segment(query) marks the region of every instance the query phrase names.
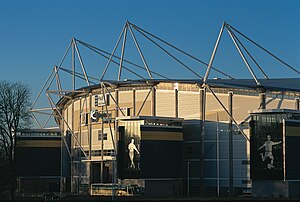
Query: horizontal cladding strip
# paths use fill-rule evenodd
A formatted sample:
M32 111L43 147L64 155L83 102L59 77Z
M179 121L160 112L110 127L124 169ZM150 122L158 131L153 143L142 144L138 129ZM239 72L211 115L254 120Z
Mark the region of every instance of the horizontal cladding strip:
M183 141L183 135L182 133L166 132L161 132L157 131L153 132L149 131L142 131L141 138L143 140L158 140L175 141Z
M53 141L45 140L36 140L26 141L22 140L24 141L20 141L17 143L17 147L50 147L48 148L57 147L61 147L61 142L57 140L51 140Z
M286 120L285 125L291 127L289 126L300 127L300 121L296 120L298 121L295 120L291 121L290 120Z
M148 126L142 125L141 127L141 131L153 131L168 132L181 132L184 130L181 127L177 128L172 127L160 126Z
M18 141L22 141L37 140L44 140L42 141L49 140L56 140L60 141L61 137L62 136L25 136L21 137L17 137L17 141L20 140Z
M62 177L60 176L18 176L18 178L23 179L58 179L58 180Z
M286 129L286 136L300 137L300 127L298 126L299 127L293 126L287 126Z
M143 180L152 181L174 181L175 180L176 181L185 179L183 178L142 178Z

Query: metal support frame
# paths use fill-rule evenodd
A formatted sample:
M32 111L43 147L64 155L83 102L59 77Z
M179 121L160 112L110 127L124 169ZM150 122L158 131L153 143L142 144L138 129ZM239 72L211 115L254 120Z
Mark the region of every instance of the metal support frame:
M92 77L93 76L88 76L89 81L90 83L96 85L94 84L98 84L98 78ZM75 77L86 81L85 76L84 78L84 74L80 73L75 71ZM62 67L58 68L62 71L63 71L71 75L73 74L71 70L66 69ZM91 79L95 81L96 82L91 81Z
M131 28L129 23L127 22L129 29L130 32L135 44L138 51L145 67L150 78L153 79L153 77L149 68L142 52L139 45L133 32Z
M123 34L126 28L126 24L125 24L118 39L116 44L112 52L106 65L102 74L100 78L100 82L102 81L105 75L109 65L112 60L112 59L117 48Z
M34 113L33 112L31 113L34 120L37 125L41 128L43 128L39 121L37 119Z
M72 90L75 90L76 89L75 78L75 48L74 39L72 39L72 56L71 60L72 68Z
M166 41L143 29L131 23L129 24L135 29L137 29L142 32L160 41L170 47L191 58L192 59L206 66L208 66L208 64L192 55L191 54L184 51L180 49ZM230 79L234 79L233 77L221 71L214 67L212 67L212 69L226 77Z
M152 90L151 106L152 116L156 116L156 89L153 85Z
M72 99L71 102L71 126L73 132L74 130L74 99ZM74 174L73 172L69 173L71 174L71 192L74 192L74 185L73 187L74 181ZM71 148L75 147L74 141L73 139L75 138L71 138L70 145ZM70 163L71 165L71 170L74 170L74 162L72 159ZM74 149L71 149L71 157L75 156L74 155ZM75 137L75 134L74 135Z
M114 103L116 104L117 108L122 114L124 117L125 115L119 106L117 101L116 100L112 95L111 93L107 88L103 82L101 82L101 86L103 86L109 94L111 98L112 98Z
M209 76L210 71L212 67L213 62L215 57L215 55L217 51L217 49L219 45L223 31L224 30L225 22L222 25L222 26L218 36L214 49L212 54L208 65L207 68L205 75L203 79L203 83L205 84Z
M229 26L226 26L227 30L230 32L234 39L239 43L236 44L238 44L244 49L247 54L255 64L261 72L266 79L270 79L269 78L266 73L265 73L261 67L258 63L250 53L239 39L230 28Z
M219 142L219 116L217 111L217 125L216 140L216 151L217 167L217 195L220 196L220 157Z
M235 28L228 24L227 23L227 27L228 27L236 32L246 39L259 48L277 60L284 65L298 74L300 74L300 71L299 71L290 65L285 62L281 59L269 51L265 48L260 45L253 40L248 37L239 31Z
M109 60L109 59L110 53L107 52L103 50L86 43L79 40L77 40L78 42L96 53L101 56ZM143 67L139 65L129 61L123 58L123 63L126 63L138 68L144 70L144 67ZM123 65L123 68L130 72L131 73L141 78L146 80L147 79L131 70ZM148 71L152 72L150 73L160 77L161 77L165 79L169 79L169 78L154 71L150 70ZM113 55L113 58L120 60L121 58L115 55ZM115 60L111 60L114 64L119 65ZM107 56L108 54L109 56Z
M67 151L69 155L70 158L71 156L71 152L68 147L68 145L64 137L63 133L62 132L61 137L62 139ZM50 104L51 104L52 109L53 107L53 111L54 113L54 108L52 104L53 104L53 102L50 96L48 95L50 94L46 94Z
M250 65L247 60L239 46L236 41L234 37L229 29L227 29L228 32L232 40L244 62L252 76L255 81L257 85L261 85L256 76Z
M295 98L295 110L299 110L299 98Z
M122 66L124 55L125 47L126 43L127 29L128 28L127 24L126 24L124 33L122 46L121 55L120 63L119 68L118 77L118 81L120 81L121 77L122 70Z
M74 134L71 128L65 119L62 115L58 108L56 106L51 97L47 92L46 94L48 98L50 103L51 103L51 107L52 107L54 112L55 110L59 115L60 117L66 125L68 129L71 133L71 134L75 139L76 141L79 145L82 151L86 158L88 158L88 157L85 152L78 140L76 136Z
M204 178L205 178L204 168L205 160L205 153L204 146L205 132L206 114L206 88L200 88L200 120L201 124L200 143L200 187L201 185L200 190L201 195L204 195L204 190L205 182Z
M175 118L178 118L179 116L179 102L178 93L178 89L174 89L175 99Z
M77 46L76 40L74 39L73 38L73 42L77 55L82 68L82 70L84 74L84 76L88 86L90 86L90 84L85 68L81 55ZM75 68L74 70L74 78L75 76Z
M107 101L105 97L105 90L103 89L106 89L109 93L111 95L110 93L103 82L101 82L101 86L104 100L105 104L106 113L109 114L109 111L107 105ZM112 140L113 144L114 151L116 152L116 148L115 139L113 136L113 134L111 124L109 117L108 119L109 127ZM120 111L122 112L121 109ZM115 103L115 100L114 101ZM119 109L119 106L118 107Z
M266 109L266 96L265 92L261 92L260 94L259 92L259 98L260 104L259 109Z
M116 184L117 180L117 165L116 159L118 150L117 152L117 149L116 144L118 144L114 141L116 141L116 138L114 138L112 130L111 125L110 119L108 118L110 132L112 140L114 151L114 157L115 159L113 161L113 184ZM107 102L105 96L105 89L109 92L104 83L102 81L101 83L101 87L105 104L106 112L108 115L109 113L107 105ZM115 196L115 192L113 189L112 191L112 199L113 201ZM117 136L117 132L118 128L116 125L115 131L115 135Z
M42 93L45 89L47 85L49 82L50 81L50 85L51 85L55 77L56 73L55 74L56 68L54 67L51 72L46 81L43 85L41 89L38 94L38 95L35 99L33 103L29 109L35 122L37 123L40 128L44 128L41 123L39 122L34 114L35 113L43 114L51 116L54 113L41 112L44 111L50 111L50 109L49 108L45 108L33 109ZM47 120L43 125L47 125L45 123L47 122ZM51 81L49 80L51 79Z
M233 177L234 179L233 172L233 137L233 133L232 120L230 117L228 121L229 123L229 141L228 139L229 147L229 196L233 196L234 194L234 190ZM233 117L233 93L234 92L230 91L228 93L228 111L231 117Z
M74 123L72 123L72 130L71 128L52 99L49 93L57 94L59 98L63 97L70 98L68 93L86 93L83 91L76 91L75 81L76 77L85 80L87 85L100 83L105 103L105 108L107 115L109 112L105 93L108 92L115 104L117 109L125 116L118 103L111 94L110 90L108 89L103 81L105 75L111 62L119 65L119 70L118 79L120 82L121 74L123 68L141 79L146 79L123 65L125 62L141 69L146 70L150 78L153 79L152 74L168 79L167 77L150 70L137 40L134 34L134 29L172 58L198 77L202 80L201 76L174 56L151 38L149 36L153 37L167 45L207 66L202 85L200 87L200 119L202 123L202 131L200 135L201 144L201 155L200 159L202 167L201 170L201 190L203 194L204 182L204 152L205 121L206 95L207 89L212 94L222 107L229 117L229 123L234 123L246 140L250 141L246 134L242 131L232 115L232 106L227 109L207 83L211 68L231 79L232 77L214 68L213 63L222 35L225 26L229 34L246 65L253 77L257 85L261 85L260 84L248 62L240 47L240 45L268 80L268 77L261 68L235 34L238 33L251 42L300 75L300 72L283 61L247 37L225 22L223 24L220 31L210 59L209 63L207 64L150 33L132 24L127 21L124 26L111 54L108 53L88 44L73 38L58 66L55 66L48 77L37 97L34 101L30 109L32 113L40 113L49 115L49 117L43 126L38 122L37 118L33 115L34 119L41 128L46 126L51 117L58 117L63 121L62 126L66 125L73 138L80 148L86 158L88 158L78 138L74 134ZM101 79L94 78L87 75L81 55L76 42L78 42L104 57L108 60L100 78ZM127 30L128 28L136 47L144 64L145 68L124 59ZM51 114L42 111L50 108L38 109L33 109L42 92L46 89L46 95L52 110ZM72 90L67 91L62 89L61 82L59 75L60 70L72 75ZM133 114L138 116L139 116L151 92L155 95L154 85L152 85L137 114L136 113L136 90L133 91ZM62 66L71 48L72 54L72 69L70 70L63 68ZM113 143L115 160L117 152L116 143L116 139L112 131L111 121L108 117L109 128ZM121 39L123 35L122 52L121 58L114 55ZM76 53L79 60L83 73L83 74L75 71L75 57ZM56 79L57 91L48 90L52 84L55 78ZM178 107L176 104L178 101L178 90L176 98L176 91L175 93L175 109L176 107L175 116L178 117ZM66 141L62 133L62 143L67 147ZM114 168L114 183L116 183L115 164L113 164ZM299 100L295 107L295 108L299 110ZM119 63L113 60L113 58L119 59ZM80 120L83 107L81 108ZM80 129L80 138L81 136L81 126ZM153 116L157 114L152 112ZM117 133L118 128L115 128L116 132ZM96 82L92 82L93 78ZM70 151L67 152L71 155ZM72 112L74 116L74 110Z
M137 114L137 116L139 116L144 106L144 105L146 102L149 96L153 89L152 87L151 87L143 102Z
M161 46L156 42L142 32L140 30L136 29L137 31L150 41L158 47L164 52L167 54L176 61L187 69L199 78L202 79L202 77L197 73L185 64L180 60L174 56L169 52Z
M244 136L247 141L250 141L249 137L247 136L239 126L235 119L231 116L229 112L221 101L214 92L208 85L206 85L206 89L208 89L212 94L221 106L223 109L227 114L233 122L237 128L240 133Z
M44 123L43 125L42 128L45 128L48 123L50 120L51 119L52 115L55 116L55 115L52 114L48 116L47 120ZM57 116L56 117L57 117Z
M30 108L31 111L35 105L36 104L38 100L41 95L41 94L44 90L49 81L53 75L55 71L55 68L53 68L51 72L46 80L46 81L43 85L37 96L33 102Z
M136 90L134 87L132 91L132 97L133 95L132 99L133 101L132 100L133 110L133 116L136 116Z
M56 66L54 67L56 80L57 85L57 89L60 91L62 91L62 88L59 75L58 72L58 67ZM62 98L60 97L62 96L58 95L58 99Z
M101 121L101 158L100 173L101 173L100 178L100 182L103 183L103 179L104 163L104 138L103 140L104 134L104 121L102 116ZM102 107L102 113L104 110L102 105Z
M82 164L81 157L81 152L79 152L79 157L78 155L79 160L79 164L77 164L77 174L78 178L77 183L77 194L81 193L80 192L81 180L81 162ZM76 129L80 132L78 133L79 135L79 142L81 145L81 129L82 113L83 109L82 104L82 97L80 97L79 103L80 107L79 120L78 128ZM77 147L74 148L77 149Z
M116 110L116 117L119 117L119 111L121 111L118 102L119 104L119 89L115 89L115 100L116 106L117 106L115 110Z

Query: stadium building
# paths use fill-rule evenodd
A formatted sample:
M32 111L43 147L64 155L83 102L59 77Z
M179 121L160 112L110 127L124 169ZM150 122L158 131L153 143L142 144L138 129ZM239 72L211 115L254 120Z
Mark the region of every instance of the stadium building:
M210 71L214 69L212 64L223 29L229 30L234 41L238 42L233 34L236 30L224 22L204 77L197 79L154 79L136 40L131 28L145 31L126 21L121 36L129 30L133 37L150 78L144 79L120 80L124 61L123 56L126 33L123 40L122 54L118 61L119 67L118 80L106 80L101 77L100 81L92 83L92 77L88 77L76 44L79 43L99 53L102 51L79 40L73 39L66 53L72 48L73 56L77 53L83 73L76 72L74 65L72 71L62 67L62 63L54 68L41 91L45 90L56 122L61 132L61 153L67 154L69 158L63 158L62 165L69 172L61 172L60 191L69 191L73 193L84 193L97 194L104 184L139 186L146 196L208 196L241 195L251 193L258 196L271 196L276 188L264 191L260 188L267 185L285 184L285 192L281 194L286 197L298 195L297 191L293 191L297 185L298 175L292 171L288 178L283 177L288 165L284 154L276 156L274 151L285 151L284 135L275 135L276 131L285 131L287 126L296 125L293 129L292 137L297 137L299 115L299 94L300 79L285 78L281 79L258 79L252 70L249 63L245 60L247 68L252 73L253 79L239 79L227 78L208 79ZM59 74L62 70L72 75L72 90L62 90ZM282 142L271 147L275 154L264 153L261 147L268 134L274 142ZM267 174L263 176L256 175L261 168L267 173L275 170L280 167L283 175L273 178ZM75 87L75 78L86 80L87 86ZM115 56L114 52L107 56L108 61L104 74ZM261 153L263 153L262 162L271 161L265 166L259 167ZM50 90L51 85L56 80L57 90ZM33 107L32 112L41 112ZM53 94L57 95L57 101L53 99ZM245 59L245 55L241 53L241 57ZM263 152L254 153L259 149ZM256 145L254 150L252 140Z

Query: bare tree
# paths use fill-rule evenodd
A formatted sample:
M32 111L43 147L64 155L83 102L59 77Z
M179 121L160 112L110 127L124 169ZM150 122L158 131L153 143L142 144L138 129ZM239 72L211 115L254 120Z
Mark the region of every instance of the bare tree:
M29 127L31 119L29 110L30 104L30 90L28 86L19 82L0 81L0 148L2 153L1 158L1 169L6 168L6 174L5 179L8 179L10 191L10 198L13 199L14 197L16 181L14 161L15 157L15 150L17 142L16 136L19 130L26 127Z

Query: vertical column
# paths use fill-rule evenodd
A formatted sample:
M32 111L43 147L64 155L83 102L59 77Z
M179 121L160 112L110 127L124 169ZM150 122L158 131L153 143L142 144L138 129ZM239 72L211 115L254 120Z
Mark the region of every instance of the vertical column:
M260 92L262 93L259 93L260 108L261 109L266 109L266 96L265 92Z
M204 88L201 88L199 92L200 92L200 119L201 121L205 121L205 100L206 92Z
M233 137L232 124L232 120L229 116L228 119L229 117L228 123L229 121L229 196L233 196L234 192L233 194ZM233 116L233 93L234 92L230 91L228 93L228 111L231 116Z
M101 177L101 183L103 183L104 166L104 142L103 138L104 130L104 125L103 116L101 119L101 163L100 167ZM103 111L100 113L104 113L104 108L102 105L101 109ZM99 137L99 132L98 135ZM107 104L106 102L105 104Z
M72 41L72 87L73 91L74 91L76 87L75 86L75 49L74 38Z
M132 101L133 99L132 103L133 107L133 116L136 116L136 90L134 87L132 91L133 94Z
M178 118L179 116L178 109L179 105L178 94L178 89L175 88L174 92L175 90L175 117Z
M81 181L81 174L82 176L81 167L82 162L81 159L82 161L81 157L81 150L79 150L79 157L78 172L78 182L77 193L80 193ZM80 109L79 118L79 134L78 132L79 136L78 136L80 147L81 145L81 133L82 117L82 97L80 97L80 101L79 105L80 105L79 111Z
M115 95L116 107L115 111L116 109L116 117L120 116L119 115L119 110L117 106L118 104L119 106L119 90L117 89L115 89Z
M153 85L152 90L152 98L151 102L152 106L152 116L156 116L156 89Z
M74 137L72 137L70 142L71 142L70 148L71 156L71 192L73 193L75 192L74 188L75 188L76 185L75 185L76 181L75 182L75 177L76 173L74 168L75 168L74 159L74 151L76 148L76 143L74 141ZM74 99L72 96L72 101L71 108L72 106L71 119L71 131L72 129L71 133L75 136L74 127Z
M295 98L295 110L299 110L299 98Z
M89 137L88 135L89 141L88 140L89 146L89 156L88 156L90 161L88 162L89 174L89 188L91 188L93 172L92 168L92 164L91 160L92 156L92 126L90 117L90 113L92 110L92 94L90 91L89 96L89 107L88 114L89 112L88 121L88 131Z
M115 157L114 155L112 164L113 169L112 178L112 182L115 184L117 181L117 159L116 161L117 153L117 144L118 128L118 122L116 119L115 124L115 134L114 139L116 147L115 149L114 147L115 153ZM115 97L116 103L119 107L119 89L115 89ZM119 110L117 106L116 107L116 117L120 116L119 115ZM114 197L114 192L113 195Z
M201 184L200 192L202 196L204 193L204 188L205 184L204 179L204 162L205 164L204 158L205 160L204 151L204 146L205 128L205 114L206 90L205 88L200 88L200 121L201 125L200 142L200 186Z

